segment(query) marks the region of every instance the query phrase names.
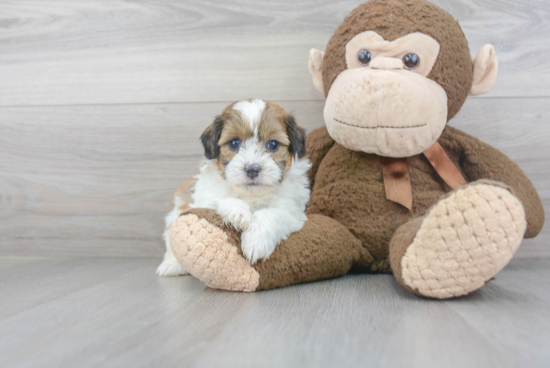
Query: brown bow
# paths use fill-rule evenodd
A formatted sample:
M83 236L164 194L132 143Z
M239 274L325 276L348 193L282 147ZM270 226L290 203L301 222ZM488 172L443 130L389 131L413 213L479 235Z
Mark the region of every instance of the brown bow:
M400 204L407 208L412 212L412 192L408 166L406 158L393 158L381 157L383 176L386 194L386 199ZM463 176L450 159L439 143L435 142L431 147L424 151L424 154L439 175L451 188L455 189L467 183Z

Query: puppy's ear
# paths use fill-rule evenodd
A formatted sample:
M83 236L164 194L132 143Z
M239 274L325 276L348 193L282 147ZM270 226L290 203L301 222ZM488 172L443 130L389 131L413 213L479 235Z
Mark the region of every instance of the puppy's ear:
M204 153L206 158L210 159L214 159L219 156L220 148L218 144L220 139L223 128L224 122L222 116L217 116L212 124L205 129L200 138L204 147Z
M287 134L290 140L289 151L292 155L297 155L299 159L306 154L306 143L305 145L306 138L306 134L305 129L297 125L295 119L292 115L288 115L286 122L286 126Z

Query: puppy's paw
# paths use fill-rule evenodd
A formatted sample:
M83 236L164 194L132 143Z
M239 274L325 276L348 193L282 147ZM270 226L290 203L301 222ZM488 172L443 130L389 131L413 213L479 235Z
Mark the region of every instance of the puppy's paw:
M236 230L245 231L250 225L252 219L252 215L248 204L242 200L234 198L228 198L221 201L218 208L218 212L226 224L233 226Z
M178 262L176 258L168 258L163 261L159 266L156 271L156 275L163 277L170 277L187 275L189 274L182 265Z
M243 233L241 239L241 246L243 254L252 264L256 263L259 260L266 260L273 252L277 245L277 241L271 231L255 222L253 222L248 229L248 230Z

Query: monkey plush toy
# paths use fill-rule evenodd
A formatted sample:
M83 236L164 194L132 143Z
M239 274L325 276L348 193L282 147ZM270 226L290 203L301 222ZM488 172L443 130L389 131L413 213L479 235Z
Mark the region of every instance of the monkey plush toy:
M211 287L239 291L257 291L340 276L350 272L392 272L399 284L413 293L432 298L451 298L467 294L482 287L507 265L523 238L535 237L542 228L545 216L541 201L533 185L520 168L497 149L446 124L460 109L468 96L487 92L496 78L497 60L492 46L487 45L472 59L467 41L457 21L442 9L424 0L370 0L354 10L337 29L323 52L312 49L309 66L314 85L327 96L324 112L325 127L312 131L307 138L307 151L312 164L310 175L312 190L305 227L280 244L268 259L252 265L245 260L239 248L240 234L224 225L214 210L194 209L183 215L172 225L170 239L175 255L188 271Z

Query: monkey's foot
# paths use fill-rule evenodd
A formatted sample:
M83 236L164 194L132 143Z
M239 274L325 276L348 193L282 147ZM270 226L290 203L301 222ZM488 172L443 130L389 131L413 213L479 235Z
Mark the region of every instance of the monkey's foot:
M524 209L520 201L500 183L485 181L470 184L456 191L436 204L424 218L416 220L412 226L418 229L411 244L406 249L400 263L401 274L398 280L415 293L428 297L443 299L465 295L483 286L507 265L520 244L526 229L526 223Z
M213 210L199 209L183 215L172 224L170 232L170 242L172 250L177 259L189 273L212 288L236 291L244 291L249 292L254 291L258 288L260 275L246 260L242 255L238 247L239 242L238 233L224 226L220 217Z

